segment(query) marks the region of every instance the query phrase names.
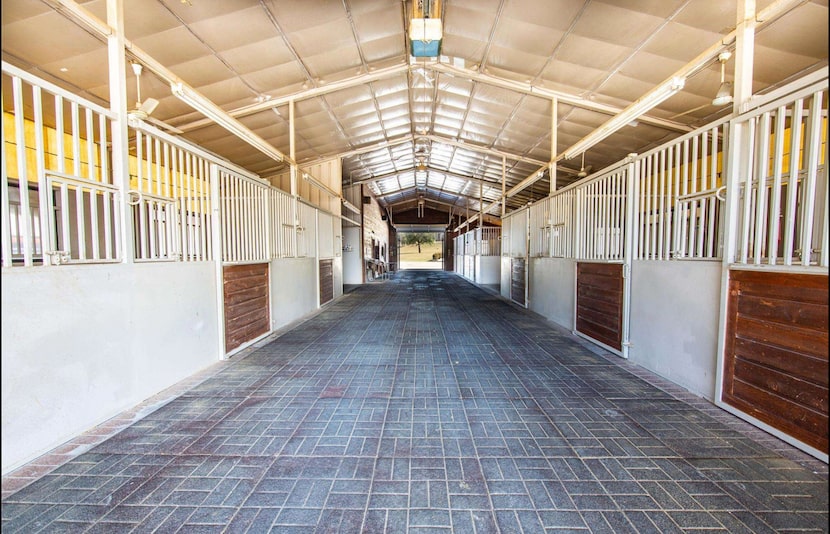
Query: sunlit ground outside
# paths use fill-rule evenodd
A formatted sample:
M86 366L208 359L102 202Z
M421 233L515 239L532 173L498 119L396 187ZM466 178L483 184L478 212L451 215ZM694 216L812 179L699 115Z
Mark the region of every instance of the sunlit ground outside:
M418 245L413 244L409 245L401 245L399 249L400 270L416 269L437 270L443 269L442 253L443 247L443 243L436 240L433 244L420 244L420 253L418 250Z

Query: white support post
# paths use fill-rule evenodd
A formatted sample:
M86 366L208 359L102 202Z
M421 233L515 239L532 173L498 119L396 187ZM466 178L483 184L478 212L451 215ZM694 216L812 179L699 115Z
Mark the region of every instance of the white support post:
M630 346L630 331L632 268L634 254L635 215L637 188L636 190L640 161L634 153L628 155L629 162L626 168L625 176L623 216L624 233L623 254L623 291L622 314L621 353L622 358L628 359Z
M557 156L558 130L557 126L558 122L558 98L554 97L551 102L552 106L551 123L551 143L549 171L550 181L550 187L549 191L551 195L557 190Z
M501 217L504 218L506 211L506 157L502 156L502 178L501 183L502 187L501 200Z
M290 169L290 189L292 200L293 232L292 236L293 242L294 257L298 257L299 252L298 243L299 206L298 199L298 169L295 161L295 127L294 100L289 100L289 156L291 160Z
M723 388L723 373L729 285L729 270L736 256L740 210L739 202L741 178L749 173L752 163L750 159L753 141L750 134L750 124L739 119L730 122L729 139L724 172L724 184L726 188L726 196L723 231L724 239L721 279L721 294L719 316L718 344L716 358L714 402L721 407L725 405L722 400ZM755 12L755 0L739 0L737 15L734 99L733 110L739 112L742 105L751 98L752 84L752 66L754 54ZM746 194L749 196L751 181L747 181Z
M123 263L134 263L133 242L134 229L129 200L130 178L129 174L128 129L128 108L126 90L126 68L123 0L107 0L107 24L115 30L107 37L108 53L108 64L110 95L110 108L118 117L112 124L112 162L113 184L119 187L119 196L117 220L119 221L119 242Z
M214 252L213 259L215 267L215 280L217 309L218 343L218 360L226 360L225 339L224 286L222 250L222 231L221 222L222 218L220 196L220 178L219 167L215 164L211 164L209 170L209 183L211 199L211 238Z

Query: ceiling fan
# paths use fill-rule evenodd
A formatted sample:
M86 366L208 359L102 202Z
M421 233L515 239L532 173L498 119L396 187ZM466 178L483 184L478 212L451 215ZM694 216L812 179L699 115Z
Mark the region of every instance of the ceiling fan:
M416 84L414 77L412 82L413 88L417 88L432 87L434 82L433 78L424 66L417 66L412 69L413 74L419 75L423 80L423 84Z
M173 133L180 134L184 132L160 120L150 117L159 104L159 100L152 98L148 98L142 102L141 99L140 78L144 67L138 62L132 62L131 66L136 78L136 100L135 108L128 112L128 117L150 123Z
M428 139L418 138L415 141L412 155L415 161L415 171L426 171L428 167L427 164L427 160L430 154L430 145ZM395 162L409 156L405 154L394 159Z

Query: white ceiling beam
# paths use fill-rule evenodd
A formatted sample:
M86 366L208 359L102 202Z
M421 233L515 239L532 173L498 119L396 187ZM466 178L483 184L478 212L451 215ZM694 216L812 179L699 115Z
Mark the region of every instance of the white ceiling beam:
M527 83L523 83L479 72L464 68L464 69L443 63L434 63L429 67L433 70L498 87L548 99L558 99L560 103L563 103L584 109L610 115L617 115L623 109L617 107L592 101L570 94L543 88ZM670 130L685 133L694 129L683 124L669 120L646 116L639 118L642 122Z

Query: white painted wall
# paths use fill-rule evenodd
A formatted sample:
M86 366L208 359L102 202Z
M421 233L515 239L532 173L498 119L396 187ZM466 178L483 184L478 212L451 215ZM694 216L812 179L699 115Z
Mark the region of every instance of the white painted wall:
M343 277L342 275L343 284L348 284L350 285L363 283L362 273L363 263L361 255L362 253L362 247L359 227L343 227L343 241L345 250L343 252L342 259Z
M318 308L317 286L318 280L318 270L317 259L313 257L303 258L285 258L273 260L271 266L271 309L272 329L278 329L300 319Z
M491 285L500 283L501 269L501 260L500 256L476 256L476 274L477 278L476 283L483 285Z
M650 370L709 400L714 400L721 271L721 263L716 261L635 261L632 266L630 338L629 360Z
M2 470L4 474L212 364L220 359L215 267L212 262L97 265L4 269L2 276Z
M573 330L574 326L575 286L575 276L576 262L572 259L538 257L529 259L529 309L566 328Z

